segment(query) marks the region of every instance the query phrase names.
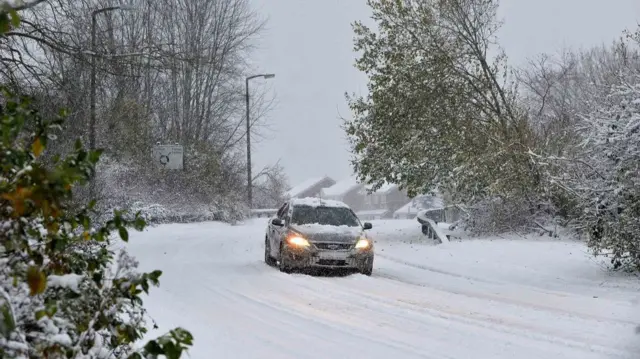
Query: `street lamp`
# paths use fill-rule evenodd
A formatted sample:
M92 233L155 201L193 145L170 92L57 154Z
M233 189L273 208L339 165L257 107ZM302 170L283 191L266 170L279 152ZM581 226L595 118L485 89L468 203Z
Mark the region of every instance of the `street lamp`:
M249 209L250 211L252 208L252 191L251 154L250 131L251 127L250 122L250 102L249 81L252 79L261 77L265 79L270 79L275 77L275 74L256 74L258 75L253 75L246 78L246 125L247 147L247 187L248 185L247 193Z
M116 10L131 11L136 9L130 6L123 5L121 6L114 6L97 9L92 11L91 16L92 20L91 35L91 69L90 92L90 107L89 140L89 144L90 150L95 150L96 144L96 74L96 19L98 14ZM94 195L94 186L95 182L93 179L90 184L90 194L92 198Z

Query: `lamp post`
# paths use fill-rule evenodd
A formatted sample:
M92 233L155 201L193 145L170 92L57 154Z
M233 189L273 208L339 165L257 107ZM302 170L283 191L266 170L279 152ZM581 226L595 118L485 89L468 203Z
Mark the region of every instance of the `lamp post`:
M96 23L97 23L96 19L98 14L116 10L136 10L132 7L126 6L113 6L97 9L91 12L91 17L92 22L91 27L91 69L90 92L90 110L89 133L89 146L90 150L95 150L96 146L96 69ZM90 196L94 197L95 183L93 179L90 184Z
M250 102L249 81L252 79L261 77L265 79L270 79L275 77L275 74L256 74L258 75L247 76L245 82L246 86L246 125L247 147L247 197L249 209L250 211L252 208L252 178L251 167L252 169L251 160L251 152L250 131L251 127L250 120Z

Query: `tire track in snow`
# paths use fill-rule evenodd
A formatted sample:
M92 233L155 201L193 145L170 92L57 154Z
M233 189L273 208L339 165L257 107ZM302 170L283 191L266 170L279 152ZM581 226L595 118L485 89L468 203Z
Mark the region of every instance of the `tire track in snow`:
M360 298L365 297L369 300L376 303L376 310L372 310L363 317L380 315L380 307L382 303L391 311L402 307L412 312L411 316L400 316L403 321L413 321L423 325L423 323L415 320L416 309L421 309L423 313L431 317L473 326L506 334L512 335L518 338L526 338L553 344L560 345L589 352L596 352L622 358L628 358L625 352L603 345L592 345L593 340L570 335L566 333L555 332L555 337L550 335L549 331L533 326L528 322L514 322L510 319L497 317L477 312L465 313L436 303L424 302L395 300L365 293L361 290L356 290L350 285L342 285L342 287L330 288L338 283L346 283L345 278L333 278L329 279L296 274L286 275L279 273L276 269L267 267L261 262L256 261L249 265L257 273L261 271L258 267L263 266L274 275L270 279L279 279L284 278L296 280L296 287L303 287L310 292L319 291L318 287L308 282L316 280L322 281L330 285L320 288L324 292L331 291L331 295L325 293L317 298L334 298L345 292L349 292ZM370 279L378 277L382 280L388 280L434 290L438 289L422 283L408 283L406 278L393 277L377 271L377 275ZM499 297L456 292L444 287L443 291L456 295L471 297L476 299L496 301ZM532 306L527 303L516 302L507 304L533 309L548 311L546 307ZM288 302L288 308L296 307L300 302L290 300L282 296L278 302L282 304ZM279 280L275 280L272 285L277 288L283 284ZM559 310L565 314L572 314Z
M631 320L601 316L558 307L550 304L541 304L541 302L528 301L524 301L520 298L512 298L508 297L503 294L492 294L463 290L459 288L452 288L452 286L448 286L421 282L388 273L381 273L377 272L377 277L404 283L409 285L436 289L463 296L508 304L517 306L534 308L534 309L553 312L564 315L580 317L585 319L594 320L601 322L607 322L635 327L638 323ZM634 308L626 303L614 302L619 305L628 307L630 313ZM547 294L543 292L538 292L538 294ZM537 296L539 300L543 296ZM569 305L572 303L566 303Z
M255 293L248 289L237 285L243 282L236 279L233 285L221 286L219 282L213 285L204 282L191 280L196 286L209 292L211 298L217 298L216 307L226 307L230 311L235 311L239 314L234 323L244 316L242 323L252 323L252 337L260 337L264 343L276 344L283 352L278 352L278 358L282 354L289 354L293 358L299 358L301 353L291 349L291 340L295 338L296 342L305 339L316 343L327 339L326 337L320 338L299 330L301 325L315 324L333 333L341 333L343 338L364 340L382 347L393 349L395 353L403 352L403 358L445 359L454 357L439 355L435 357L419 352L421 348L413 346L409 343L393 341L388 338L375 338L375 332L359 326L350 331L345 329L359 321L350 320L324 312L319 315L310 314L300 302L278 294L280 300L274 301L267 301L259 298L265 296L265 292ZM252 271L262 279L261 284L265 284L265 279L271 282L276 289L284 284L290 284L290 280L307 279L307 276L291 275L283 274L272 268L265 267L273 271L264 276L264 264L260 262L242 264L243 269ZM349 346L344 339L337 341L333 339L331 345ZM256 330L256 322L260 322L268 327ZM351 353L362 349L358 347L353 347ZM326 301L328 297L322 295L317 297ZM245 273L247 277L252 277L250 273ZM242 312L237 312L238 308L242 308ZM330 344L327 348L333 348ZM220 297L225 300L219 301ZM297 307L298 310L291 310Z
M624 351L601 344L597 345L593 344L593 339L584 338L557 331L553 332L533 325L531 321L515 321L511 318L501 317L476 311L464 311L457 309L453 306L431 301L425 301L421 302L403 299L393 299L389 297L385 300L378 296L366 294L345 282L343 290L351 292L360 296L366 296L370 298L376 298L386 306L396 307L404 307L414 313L409 317L402 316L403 321L415 319L417 310L426 315L446 320L515 336L531 339L542 342L556 344L576 349L610 355L614 355L621 358L629 358L629 354Z
M196 303L198 308L212 307L217 312L225 313L227 318L214 318L219 321L214 323L219 325L220 321L224 321L224 332L234 332L231 328L239 327L238 336L243 341L255 347L267 347L277 352L279 358L288 358L295 359L299 358L300 353L291 347L290 337L286 336L288 327L284 327L278 324L277 318L265 319L263 315L253 315L245 318L246 311L237 312L239 308L237 298L229 295L227 290L222 287L211 286L188 275L189 269L184 268L185 273L184 280L180 282L181 286L204 289L211 295L205 296L191 296L179 295L171 291L163 290L173 297L171 301L173 306L186 307L193 307ZM258 323L265 326L267 330L254 331L250 329ZM207 313L197 313L202 316L196 319L202 320ZM251 331L251 336L246 335L249 330ZM188 310L181 313L191 314ZM290 331L288 334L297 334Z
M282 324L273 329L288 332L293 338L305 333L291 328L298 328L304 323L317 325L332 333L341 333L343 339L339 340L331 339L331 344L345 346L350 346L343 338L355 338L373 343L380 346L404 352L403 359L407 356L432 359L455 359L446 355L433 356L420 352L421 348L412 345L387 338L379 339L375 337L375 332L361 325L350 330L346 329L361 321L354 321L330 312L323 311L319 313L313 313L313 308L305 307L300 300L294 300L277 292L273 292L278 300L273 300L274 296L266 296L262 293L247 294L247 287L240 291L236 288L232 289L219 290L214 288L213 291L229 299L229 301L246 309L251 307L252 309L242 313L252 318L258 318L268 315L276 322ZM274 275L267 278L276 285L280 285L299 278L274 271ZM315 336L306 336L316 342L329 339L327 337L319 338ZM316 299L331 300L326 295L317 295ZM362 349L354 345L353 350ZM261 299L267 297L272 300ZM270 312L265 311L266 307Z
M488 280L484 278L475 277L452 272L444 270L434 267L421 264L412 263L398 258L377 252L376 253L376 259L381 258L400 264L439 274L472 281L490 284L501 284L500 282Z
M397 323L413 322L424 326L424 321L418 321L426 315L431 323L433 318L442 319L450 323L455 322L468 326L481 328L515 336L520 339L525 338L552 344L560 345L593 353L595 352L627 359L627 354L622 351L602 345L594 345L587 339L556 332L554 336L550 333L527 322L515 322L506 318L501 318L481 313L467 313L451 307L447 307L431 302L422 302L422 303L377 296L354 288L350 283L343 283L342 278L335 281L310 277L292 277L292 279L318 279L326 286L322 287L323 297L330 298L338 298L346 292L352 293L354 298L365 298L373 302L375 309L370 309L368 313L364 313L359 317L368 318L383 314L396 316L402 320ZM299 301L290 301L286 295L275 301L281 304L288 302L287 308L299 307ZM307 280L295 284L298 288L302 284L304 288L310 291L318 290L318 286L307 285ZM408 309L409 315L398 315L398 308ZM329 288L336 283L342 283L346 288ZM387 308L389 312L384 312L380 310L383 306ZM420 312L421 316L416 313L417 308Z
M427 271L432 273L439 274L461 279L466 279L473 282L494 285L508 285L513 286L514 282L491 280L474 276L461 274L426 265L412 262L399 258L385 254L376 253L376 256L399 264L418 269ZM559 297L565 298L569 296L576 296L576 293L569 293L546 289L530 285L518 284L519 287L525 288L528 290ZM593 285L593 282L584 282Z

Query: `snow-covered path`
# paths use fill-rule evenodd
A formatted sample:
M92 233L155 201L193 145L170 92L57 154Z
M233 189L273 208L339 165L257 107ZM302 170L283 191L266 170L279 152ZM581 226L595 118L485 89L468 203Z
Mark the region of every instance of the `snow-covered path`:
M468 241L436 246L423 243L417 223L413 221L374 221L378 249L373 276L317 277L301 274L284 274L262 263L265 220L257 220L245 225L233 226L211 223L160 226L132 236L129 247L141 262L143 269L162 269L161 288L153 288L145 303L160 328L150 334L154 336L175 326L183 326L195 335L195 344L189 356L196 359L225 358L466 358L581 358L640 358L640 335L635 334L635 326L640 323L640 286L634 278L610 277L585 255L583 246L579 243L540 241Z

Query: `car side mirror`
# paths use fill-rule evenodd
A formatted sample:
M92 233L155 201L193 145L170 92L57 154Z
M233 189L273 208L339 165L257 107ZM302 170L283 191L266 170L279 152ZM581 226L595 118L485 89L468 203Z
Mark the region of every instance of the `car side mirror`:
M366 230L372 229L372 223L368 222L365 222L363 225L363 229Z
M271 223L276 226L284 226L284 223L282 219L278 218L273 218L275 219L272 219Z

